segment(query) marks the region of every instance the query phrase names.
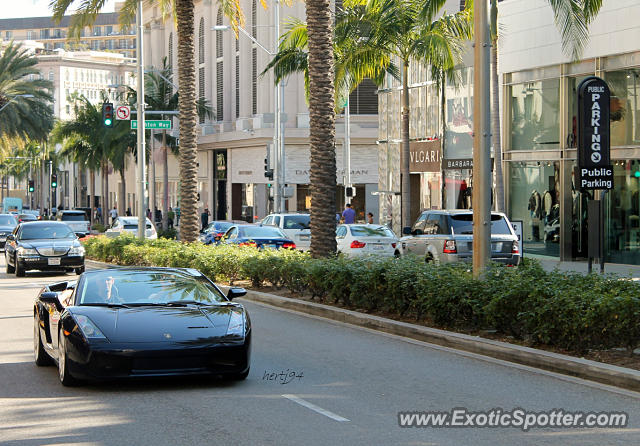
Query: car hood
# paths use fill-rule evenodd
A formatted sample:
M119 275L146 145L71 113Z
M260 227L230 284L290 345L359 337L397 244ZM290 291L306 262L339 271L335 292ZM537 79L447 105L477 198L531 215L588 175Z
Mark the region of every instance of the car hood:
M16 226L0 226L0 232L6 232L8 233L13 231L15 227Z
M226 334L231 312L236 307L232 306L208 307L145 307L117 308L81 306L73 308L72 314L82 314L90 318L98 327L111 343L190 343L205 344L217 341Z
M25 248L34 248L42 255L63 255L67 253L72 246L79 246L75 239L34 239L32 240L20 240L19 245Z

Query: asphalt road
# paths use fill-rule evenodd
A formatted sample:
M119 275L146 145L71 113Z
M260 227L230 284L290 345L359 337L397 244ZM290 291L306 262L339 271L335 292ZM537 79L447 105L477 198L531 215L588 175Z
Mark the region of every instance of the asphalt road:
M0 444L7 445L286 445L620 445L640 444L640 395L574 379L484 359L417 342L246 302L252 318L254 334L252 370L245 382L226 382L208 378L112 383L64 389L58 381L56 367L36 368L32 354L32 302L41 284L60 280L61 274L29 273L21 279L5 275L4 256L0 258ZM521 408L535 412L561 408L567 411L626 411L630 417L628 427L612 429L533 429L526 432L516 428L399 428L398 411L447 411L461 406L473 411ZM270 381L271 373L295 372L299 377L284 385L279 377Z

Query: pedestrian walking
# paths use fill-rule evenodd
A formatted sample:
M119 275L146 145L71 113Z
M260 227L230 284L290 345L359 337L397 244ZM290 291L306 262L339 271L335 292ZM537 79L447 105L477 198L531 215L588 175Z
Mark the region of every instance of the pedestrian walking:
M173 228L174 224L174 220L175 214L171 207L169 207L168 214L168 226L169 228Z
M109 213L109 215L111 219L111 224L112 226L115 221L115 220L118 216L118 214L115 204L113 208Z
M131 208L129 206L126 211L126 216L132 216Z
M99 221L103 220L102 219L102 210L101 206L98 206L96 212L96 219Z
M201 215L202 230L204 230L204 229L208 224L210 213L207 206L206 206Z
M146 215L149 220L151 220L152 214L151 215L151 211L152 210L148 209L147 208Z
M352 207L350 203L345 204L345 209L342 214L343 219L345 224L351 224L355 223L355 218L356 214Z
M176 207L175 209L176 221L176 226L179 226L179 223L181 214L180 207Z
M370 224L374 224L373 215L370 211L367 215L367 223Z

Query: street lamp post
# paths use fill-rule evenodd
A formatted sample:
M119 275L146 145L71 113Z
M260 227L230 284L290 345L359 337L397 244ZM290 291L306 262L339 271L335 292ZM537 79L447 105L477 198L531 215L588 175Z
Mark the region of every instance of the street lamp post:
M138 178L138 195L139 199L138 218L138 236L141 240L145 238L146 222L146 203L145 144L144 78L143 59L143 36L144 32L142 20L142 0L138 0L137 19L137 113L137 118L138 122L137 131Z
M32 94L20 94L12 97L0 108L0 113L5 108L12 102L18 98L22 97L23 98L32 98L35 96Z
M285 122L281 119L284 112L284 80L282 80L274 87L274 136L273 140L274 152L274 161L272 166L274 171L274 208L276 212L285 212L286 202L284 198L284 185L286 180L285 171ZM238 27L238 30L247 37L258 47L267 54L272 57L277 54L280 32L280 0L275 0L274 13L274 25L275 23L274 36L273 51L269 50L264 46L254 37L242 27ZM227 25L216 25L210 29L216 31L225 31L231 28Z

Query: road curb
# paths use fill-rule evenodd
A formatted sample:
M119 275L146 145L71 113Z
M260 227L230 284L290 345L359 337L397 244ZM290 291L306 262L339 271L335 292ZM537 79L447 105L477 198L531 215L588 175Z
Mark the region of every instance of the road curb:
M640 392L640 371L522 346L408 323L323 304L256 291L248 291L245 298L249 300L345 323L459 350L478 354L523 365ZM119 265L91 260L85 261L101 267L114 267ZM225 290L230 287L220 286Z
M478 354L523 365L636 391L640 391L640 371L569 356L478 337L403 322L318 303L283 297L263 292L248 291L245 298L253 301L317 316L341 322L384 332L455 349Z

